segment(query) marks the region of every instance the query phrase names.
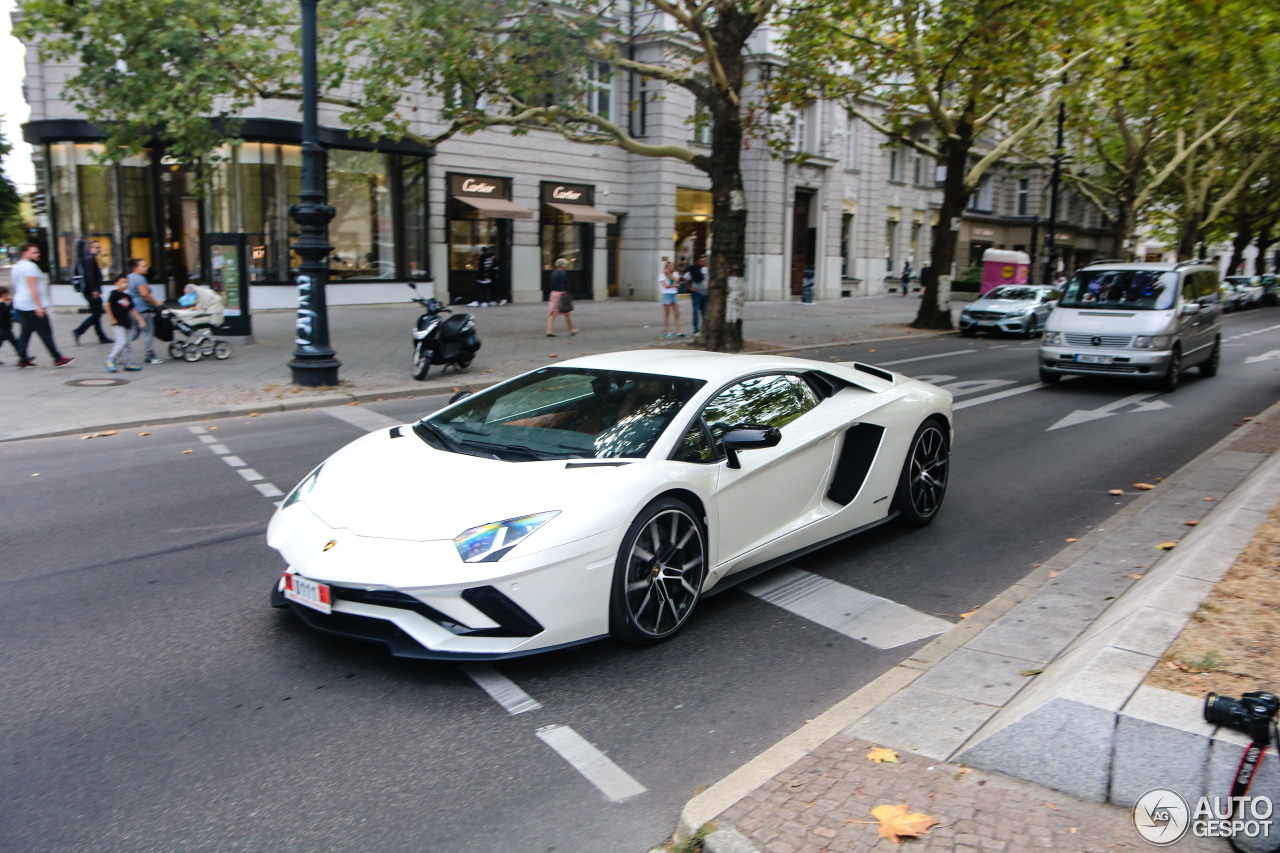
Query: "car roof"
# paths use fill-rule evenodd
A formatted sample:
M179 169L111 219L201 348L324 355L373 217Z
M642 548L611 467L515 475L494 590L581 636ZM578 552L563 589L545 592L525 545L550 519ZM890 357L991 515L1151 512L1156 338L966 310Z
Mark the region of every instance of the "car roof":
M1217 269L1208 262L1199 263L1183 262L1176 263L1168 262L1129 262L1103 261L1083 266L1077 271L1108 270L1148 270L1169 272L1195 268L1206 268Z
M818 369L829 370L833 365L811 360L772 355L734 354L699 351L659 350L641 350L608 353L586 356L562 362L562 366L649 373L694 378L716 383L730 380L737 376L763 371L804 371Z

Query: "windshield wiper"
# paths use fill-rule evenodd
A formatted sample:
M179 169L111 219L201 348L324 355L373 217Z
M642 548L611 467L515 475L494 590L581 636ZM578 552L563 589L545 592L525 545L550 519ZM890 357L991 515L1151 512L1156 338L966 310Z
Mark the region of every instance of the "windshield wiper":
M452 438L438 427L424 419L416 423L413 427L414 432L424 441L432 446L452 452L474 455L467 445L473 444L471 442L461 443ZM497 454L487 454L492 458L498 459Z
M502 444L467 440L461 443L467 446L480 447L499 454L508 452L523 455L530 459L541 460L573 458L569 455L544 452L522 445Z

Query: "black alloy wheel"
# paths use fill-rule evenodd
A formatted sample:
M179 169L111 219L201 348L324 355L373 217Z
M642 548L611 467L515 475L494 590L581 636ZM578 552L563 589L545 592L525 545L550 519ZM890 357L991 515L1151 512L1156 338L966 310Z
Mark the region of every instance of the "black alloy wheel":
M699 600L708 569L705 529L701 521L685 503L670 497L660 498L647 506L635 519L623 540L615 567L615 575L610 606L610 631L615 638L635 644L652 644L673 636L689 619Z
M949 441L945 427L938 419L932 418L921 425L913 438L900 476L894 504L904 522L915 527L925 526L933 520L942 505L949 477Z

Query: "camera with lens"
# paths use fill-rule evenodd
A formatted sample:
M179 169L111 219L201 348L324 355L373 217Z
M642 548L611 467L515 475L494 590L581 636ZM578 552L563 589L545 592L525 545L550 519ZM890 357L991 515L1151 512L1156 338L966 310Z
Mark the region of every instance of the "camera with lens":
M1248 734L1255 743L1267 743L1270 739L1270 729L1280 707L1280 698L1265 691L1245 692L1239 700L1212 692L1205 698L1204 717L1208 723L1232 728Z

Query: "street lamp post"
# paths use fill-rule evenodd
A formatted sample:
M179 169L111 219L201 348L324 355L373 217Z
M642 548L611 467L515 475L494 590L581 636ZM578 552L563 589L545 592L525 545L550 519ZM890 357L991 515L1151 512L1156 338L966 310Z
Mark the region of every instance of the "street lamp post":
M294 384L309 387L337 385L340 363L330 345L325 291L328 275L328 257L332 250L328 237L328 225L335 215L335 209L326 203L325 152L318 142L316 15L317 0L301 0L302 18L302 85L303 89L302 182L299 203L290 206L290 215L299 227L299 236L292 247L300 259L297 281L299 303L296 327L294 359L289 363Z

